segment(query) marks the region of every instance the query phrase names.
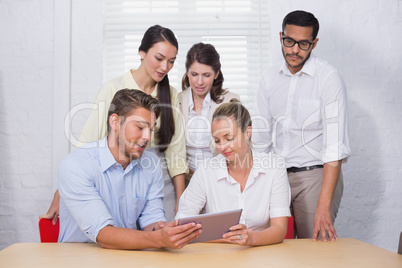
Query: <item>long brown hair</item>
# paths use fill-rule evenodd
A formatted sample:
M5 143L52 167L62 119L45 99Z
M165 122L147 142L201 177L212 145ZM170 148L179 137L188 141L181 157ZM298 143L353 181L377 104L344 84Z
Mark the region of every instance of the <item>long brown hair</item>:
M162 110L161 115L160 126L157 135L159 140L158 144L160 152L164 152L171 141L173 136L175 132L175 124L173 114L169 80L167 73L164 78L158 83L158 88L157 97L159 101L161 110ZM146 54L150 48L155 44L161 42L167 41L178 49L178 42L174 34L170 29L163 27L159 25L154 25L148 29L145 33L138 51L144 51Z

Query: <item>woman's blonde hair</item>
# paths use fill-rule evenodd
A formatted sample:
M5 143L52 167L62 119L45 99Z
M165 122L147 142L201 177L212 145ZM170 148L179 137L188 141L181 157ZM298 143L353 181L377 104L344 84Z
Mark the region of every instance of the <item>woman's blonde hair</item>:
M243 133L246 132L247 128L252 126L252 124L251 117L249 112L241 103L238 99L234 98L232 99L231 99L229 103L225 103L220 105L215 111L212 118L212 121L217 120L219 120L228 117L232 117L240 128Z

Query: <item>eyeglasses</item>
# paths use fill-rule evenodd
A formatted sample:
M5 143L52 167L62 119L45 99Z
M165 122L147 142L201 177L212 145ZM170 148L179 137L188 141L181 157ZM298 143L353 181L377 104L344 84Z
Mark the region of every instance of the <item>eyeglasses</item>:
M301 50L305 50L305 51L309 50L311 46L314 42L314 39L313 42L309 42L304 40L300 41L296 41L293 39L289 37L282 37L282 41L284 46L287 47L292 47L296 44L298 44L298 45Z

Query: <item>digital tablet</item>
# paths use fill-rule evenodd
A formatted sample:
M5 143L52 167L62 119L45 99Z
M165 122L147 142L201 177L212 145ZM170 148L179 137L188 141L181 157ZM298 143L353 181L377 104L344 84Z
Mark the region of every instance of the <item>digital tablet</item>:
M191 222L200 223L202 226L202 232L197 239L193 240L191 243L203 242L212 240L221 239L223 234L229 231L230 226L238 225L242 211L242 209L238 209L236 210L214 213L203 214L189 217L179 218L179 225L187 224Z

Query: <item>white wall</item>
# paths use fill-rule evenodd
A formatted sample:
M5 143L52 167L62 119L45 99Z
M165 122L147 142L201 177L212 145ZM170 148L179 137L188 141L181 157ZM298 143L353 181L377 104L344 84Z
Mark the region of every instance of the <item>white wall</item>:
M72 122L72 130L74 137L79 138L79 134L89 115L90 110L81 108L83 103L93 102L104 81L103 76L103 8L102 1L96 0L87 0L83 1L76 0L72 2L72 66L71 107L76 107L78 111L74 115Z
M325 58L340 70L348 87L350 118L350 136L353 155L344 167L345 191L336 225L339 236L356 238L396 252L399 234L402 230L402 174L400 161L402 146L400 135L402 128L402 51L399 47L402 40L402 1L359 0L307 1L286 0L280 1L271 1L271 24L273 43L272 63L281 59L278 34L283 17L290 11L300 9L311 11L319 18L321 26L316 55ZM53 97L54 70L59 70L54 62L54 1L48 0L0 1L0 114L0 250L16 242L39 242L37 226L38 215L46 212L53 194L52 153L59 144L52 144L52 127ZM102 82L102 2L97 0L72 1L71 86L70 92L71 106L92 101ZM78 134L85 120L87 111L80 111L73 119L73 133Z
M60 143L53 139L53 114L63 108L58 106L67 102L73 107L83 102L92 101L102 82L102 1L92 0L82 1L60 0L56 3L51 0L21 0L15 1L0 1L0 121L1 125L0 134L0 250L16 242L39 242L38 216L45 213L51 201L54 192L56 179L52 172L52 167L58 165L56 154L70 150L63 146L67 139L63 131L58 131ZM57 43L61 38L57 30L65 27L64 23L70 23L71 33L71 52L67 51ZM73 118L73 133L78 133L85 121L85 111L80 111ZM59 77L71 76L70 80L71 88L67 87L67 99L57 99L65 92L60 92L60 88L65 88L65 84L60 83ZM72 15L69 22L63 21L59 14L70 10L64 10L61 1L71 5ZM59 58L69 61L67 68L71 68L71 74L59 73L64 69L66 62L58 62ZM71 60L65 59L65 55L54 55L55 51L71 54Z
M53 65L53 0L33 0L31 1L0 1L0 8L0 152L0 249L17 242L28 241L39 241L37 226L38 215L42 213L50 199L52 184L50 178L51 173L52 147L52 107Z

